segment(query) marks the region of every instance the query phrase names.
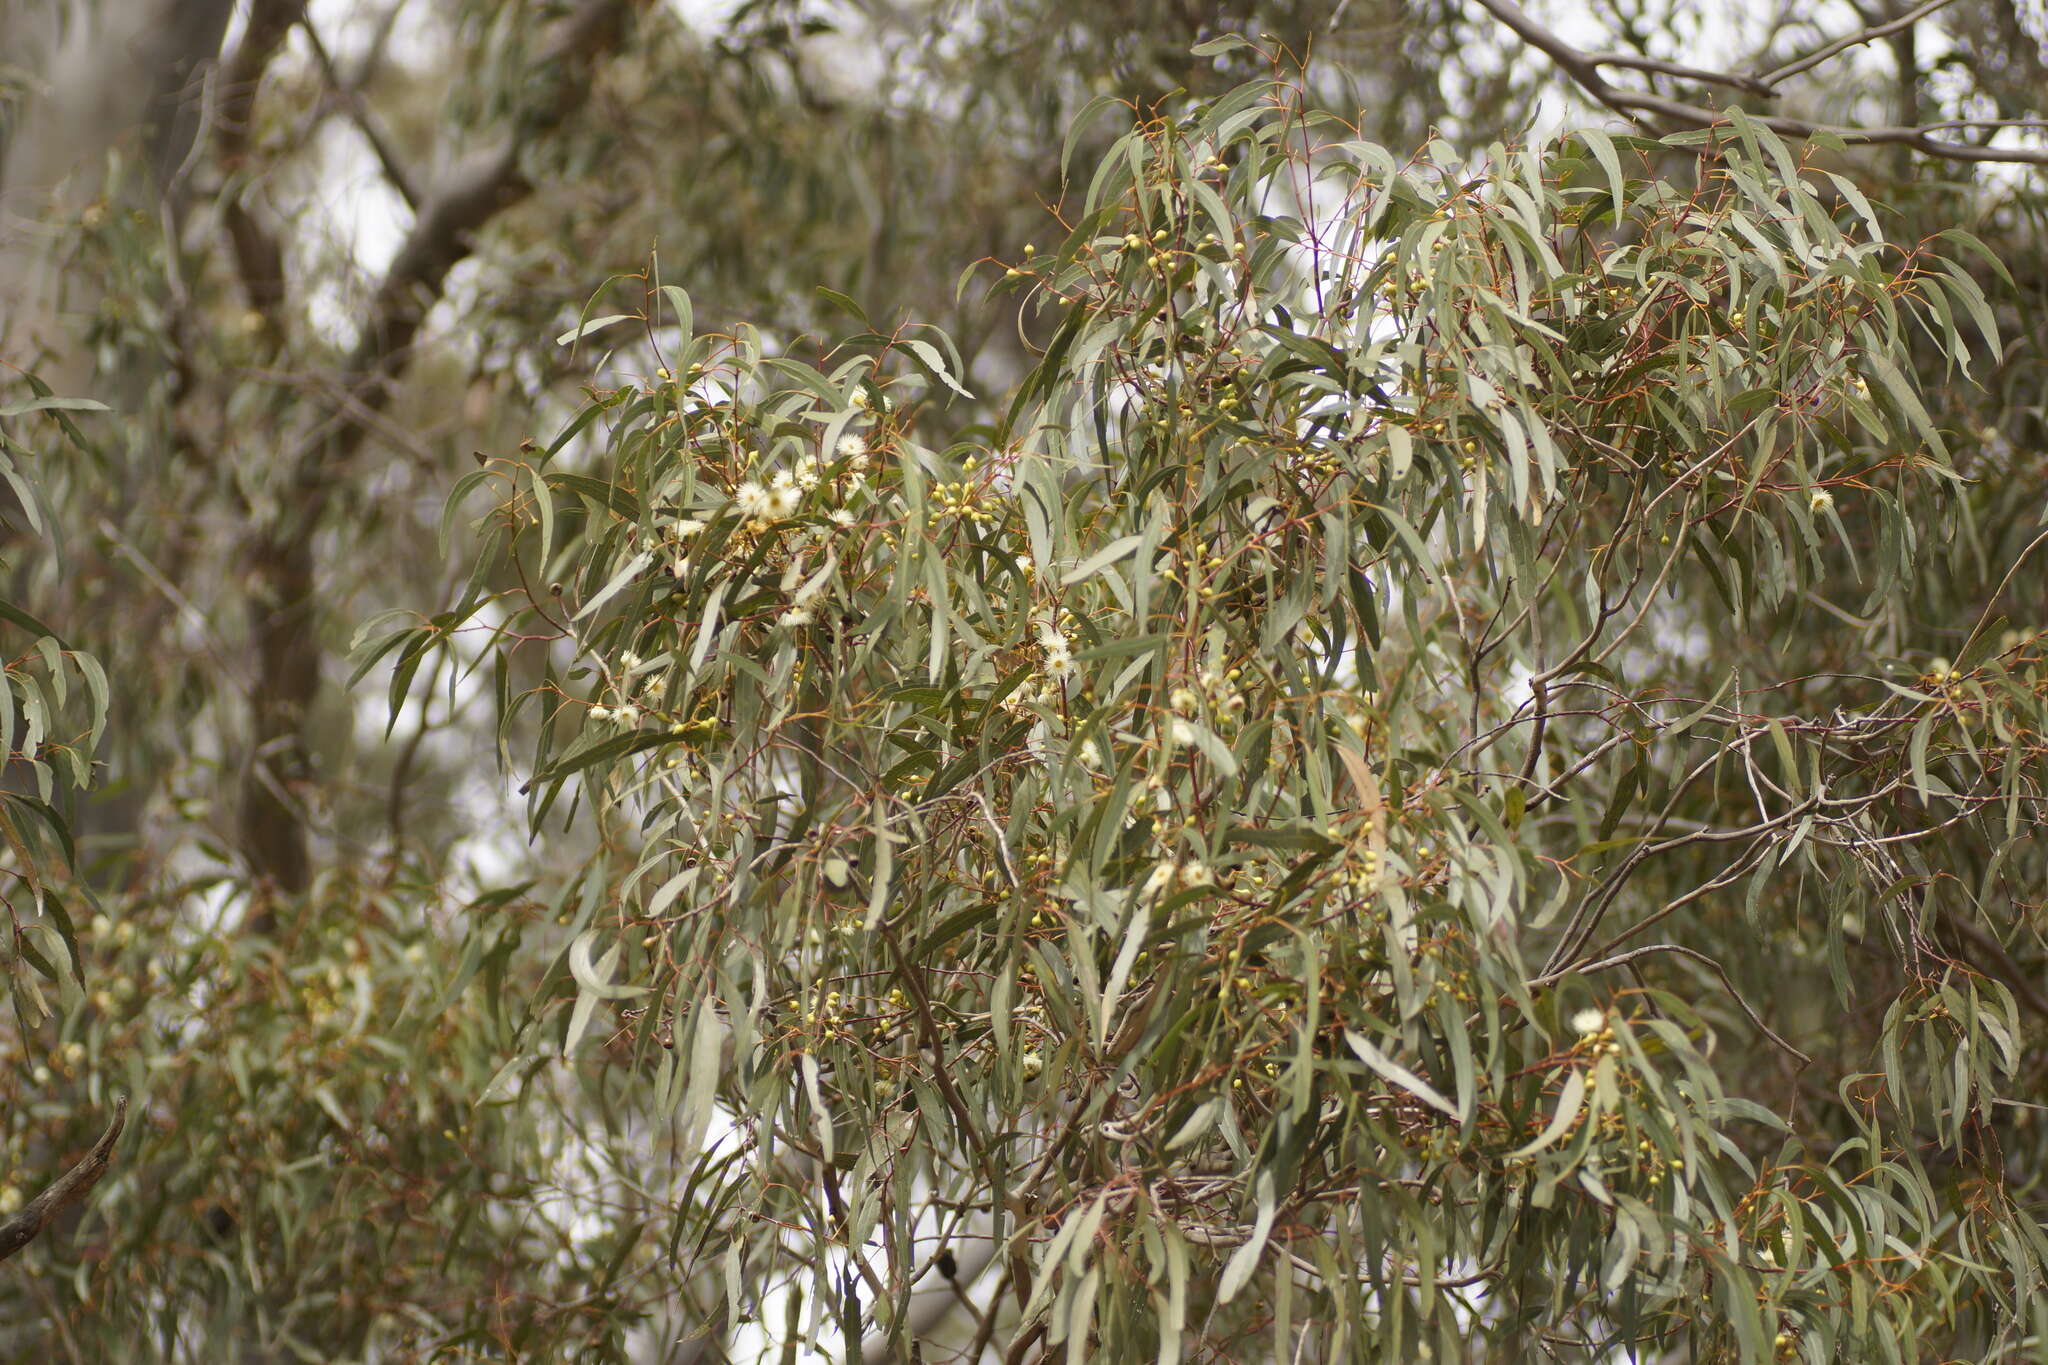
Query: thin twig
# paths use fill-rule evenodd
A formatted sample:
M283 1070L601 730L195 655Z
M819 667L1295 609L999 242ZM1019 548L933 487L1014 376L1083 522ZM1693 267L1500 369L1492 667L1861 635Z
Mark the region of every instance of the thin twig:
M1862 45L1902 31L1937 10L1951 4L1954 0L1926 0L1923 4L1891 21L1862 29L1832 41L1806 56L1784 65L1760 78L1760 83L1767 89L1792 76L1803 73L1851 47Z
M1593 99L1625 115L1658 117L1687 127L1713 127L1728 124L1726 112L1612 84L1600 73L1603 57L1581 50L1533 19L1511 0L1478 0L1479 4L1525 42L1548 56ZM1804 140L1819 135L1834 137L1851 145L1900 145L1936 158L1955 161L2048 165L2048 148L2004 148L1952 142L1933 137L1926 126L1867 126L1833 125L1774 115L1754 116L1757 123L1786 138ZM2048 131L2048 124L2037 121L2024 126Z
M325 78L353 124L369 145L386 177L404 200L409 210L417 212L422 197L409 171L397 157L388 137L377 123L358 87L344 82L309 16L300 23Z

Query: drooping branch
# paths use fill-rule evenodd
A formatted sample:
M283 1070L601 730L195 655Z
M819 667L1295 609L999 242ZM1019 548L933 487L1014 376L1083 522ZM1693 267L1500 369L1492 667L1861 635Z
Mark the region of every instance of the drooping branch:
M1851 47L1891 36L1950 1L1930 0L1895 20L1856 31L1762 77L1700 70L1640 58L1585 52L1535 20L1511 0L1477 0L1482 7L1527 44L1545 54L1591 98L1620 113L1676 127L1708 127L1727 121L1724 111L1613 83L1603 73L1603 67L1622 67L1734 87L1769 99L1777 82L1807 70ZM1834 125L1778 115L1756 115L1756 121L1784 137L1801 141L1821 134L1852 145L1899 145L1940 160L2048 165L2048 148L1988 146L1936 138L1936 130L1956 125ZM2025 121L2015 125L2048 132L2048 121Z
M0 1262L14 1256L38 1236L56 1215L88 1193L104 1174L110 1163L113 1149L124 1128L128 1101L125 1095L117 1098L114 1115L106 1130L89 1151L66 1173L26 1204L16 1216L0 1227Z

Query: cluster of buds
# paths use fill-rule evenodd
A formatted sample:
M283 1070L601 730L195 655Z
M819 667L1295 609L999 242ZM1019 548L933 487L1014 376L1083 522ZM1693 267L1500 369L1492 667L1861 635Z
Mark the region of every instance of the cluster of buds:
M822 1001L816 1003L805 1013L804 1021L807 1026L818 1029L820 1040L828 1042L845 1035L842 992L835 989L827 992Z
M1299 446L1289 451L1286 461L1287 466L1299 476L1315 479L1333 478L1344 470L1344 462L1340 452L1336 448L1328 446Z
M117 925L108 915L101 913L94 916L90 924L91 933L95 938L109 940L118 947L126 947L133 943L136 931L133 923L125 920Z
M1027 269L1036 253L1034 244L1026 243L1021 250ZM1026 273L1026 268L1010 267L1005 270L1004 275L1005 279L1018 279Z
M1202 669L1191 681L1195 686L1184 684L1172 688L1168 695L1168 705L1174 716L1189 717L1204 714L1225 722L1233 721L1241 715L1246 705L1244 696L1237 686L1243 671L1235 667L1221 670L1211 667Z
M1148 251L1144 263L1153 270L1163 269L1172 262L1172 253L1165 250L1154 249L1162 246L1171 235L1168 229L1160 228L1155 231L1149 240L1136 233L1127 234L1122 240L1121 245L1126 252Z
M1667 1172L1676 1168L1679 1164L1677 1160L1665 1157L1658 1153L1652 1140L1646 1137L1637 1142L1637 1159L1639 1168L1643 1170L1645 1183L1652 1188L1660 1186L1666 1178Z
M931 498L934 510L943 516L960 518L976 526L989 526L1002 520L1001 514L988 506L990 489L985 482L964 479L959 481L937 483L932 487ZM976 459L970 456L963 462L963 471L971 476L977 467Z
M1370 891L1378 885L1383 864L1379 852L1368 846L1357 850L1354 859L1347 868L1346 878L1354 891L1362 893Z
M90 997L95 1008L104 1014L110 1014L133 999L139 989L133 976L122 974L114 977L109 985L95 988Z
M1615 285L1591 291L1592 296L1599 299L1612 309L1631 309L1636 303L1636 292L1632 285Z
M1438 993L1458 1005L1469 1006L1475 1003L1476 997L1470 986L1470 974L1460 972L1434 981L1431 988L1434 993Z

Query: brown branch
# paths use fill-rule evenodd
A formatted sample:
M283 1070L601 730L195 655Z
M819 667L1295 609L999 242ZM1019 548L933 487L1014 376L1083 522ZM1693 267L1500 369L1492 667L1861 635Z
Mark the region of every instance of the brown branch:
M273 340L281 338L280 320L285 293L284 256L275 231L248 206L252 122L256 94L267 69L293 24L303 16L304 0L256 0L242 39L224 62L218 81L218 104L215 110L217 160L230 182L229 192L223 195L223 217L236 269L250 308L262 317Z
M1612 84L1600 72L1601 65L1637 65L1633 60L1584 52L1530 17L1512 0L1478 0L1479 5L1532 47L1546 54L1593 99L1624 115L1657 117L1685 127L1712 127L1728 123L1726 112ZM1935 158L1954 161L2048 165L2048 148L2002 148L1953 142L1933 137L1928 126L1859 126L1833 125L1774 115L1758 115L1755 122L1793 141L1828 135L1850 145L1899 145ZM1721 73L1717 83L1744 86L1747 79ZM1867 41L1887 25L1851 36L1854 41ZM2023 126L2048 131L2048 122L2036 121ZM1933 3L1921 6L1921 11L1932 11Z
M406 0L392 0L381 11L355 70L349 73L343 83L345 89L358 92L367 88L382 65L399 13Z
M14 1256L38 1236L56 1215L88 1193L104 1174L110 1163L113 1149L124 1128L128 1101L125 1095L117 1098L114 1115L107 1129L86 1155L54 1183L27 1203L15 1217L0 1227L0 1262Z
M291 794L292 782L307 772L307 728L320 690L321 647L314 617L318 568L312 546L342 468L364 443L392 398L391 381L403 368L420 325L443 289L449 270L474 250L476 233L495 215L532 193L534 186L519 172L519 154L526 145L558 128L588 97L592 59L618 34L624 17L639 0L585 0L552 31L525 84L537 93L504 143L458 168L419 207L414 225L375 291L363 331L342 379L343 396L331 418L310 424L288 457L291 494L265 523L252 529L245 550L252 636L260 664L246 765L242 776L240 845L260 886L294 896L310 886L311 860L303 809ZM266 934L275 928L275 906L265 894L249 924Z
M1613 66L1703 83L1724 85L1769 98L1774 92L1764 80L1739 73L1719 72L1630 54L1610 53L1586 54L1586 60L1595 67ZM1939 0L1940 4L1951 0Z

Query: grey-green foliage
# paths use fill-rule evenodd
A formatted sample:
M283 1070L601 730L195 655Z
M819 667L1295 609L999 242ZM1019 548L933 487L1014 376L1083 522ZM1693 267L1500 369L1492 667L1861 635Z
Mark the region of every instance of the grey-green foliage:
M74 647L59 631L12 601L0 600L0 628L7 636L0 679L0 762L5 768L5 790L0 792L0 866L7 882L0 896L7 913L4 954L10 1003L23 1037L76 1001L80 990L78 934L70 906L92 893L73 879L77 857L69 810L73 794L93 784L96 752L108 721L109 688L106 673L93 654ZM25 525L10 533L6 559L50 556L49 529L35 479L37 456L59 458L67 443L86 446L70 414L104 410L97 401L57 395L31 375L30 396L0 406L0 479L4 477L10 509ZM12 1178L0 1185L0 1214L11 1213L36 1192ZM47 1063L63 1060L36 1046L23 1060L48 1076Z
M1004 271L1054 323L1040 363L988 421L938 333L857 334L816 356L696 328L680 289L654 295L683 338L527 460L497 459L461 483L449 517L489 489L479 576L450 612L369 640L364 666L452 648L488 671L538 830L588 825L600 848L562 903L560 955L523 1016L522 1055L582 1055L625 1026L636 1066L601 1086L613 1133L659 1132L628 1200L710 1322L759 1321L807 1340L902 1339L941 1244L995 1248L970 1290L1006 1359L1028 1340L1071 1359L1612 1359L1617 1348L1697 1360L2032 1359L2042 1343L2042 1233L1996 1145L2026 1040L2012 989L1955 949L1962 922L2014 913L1999 864L2036 866L2043 680L2039 631L1987 621L1938 660L1883 610L1955 557L1969 503L1925 390L1999 347L1978 285L1931 244L1890 243L1862 195L1747 123L1657 143L1600 134L1406 162L1262 83L1130 130L1094 171L1072 231ZM500 563L529 587L509 600L487 590Z

